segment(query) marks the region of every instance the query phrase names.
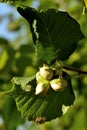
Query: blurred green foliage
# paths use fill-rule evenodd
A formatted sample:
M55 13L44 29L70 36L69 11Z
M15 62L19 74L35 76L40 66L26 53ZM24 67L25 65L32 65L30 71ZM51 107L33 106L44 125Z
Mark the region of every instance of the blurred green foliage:
M21 125L24 130L53 130L86 130L87 128L87 80L87 76L85 75L80 75L82 76L74 77L72 75L72 83L74 91L76 96L76 100L73 106L69 108L69 110L60 119L56 119L41 125L38 125L33 122L28 122L28 123L22 119L19 112L18 112L13 99L9 97L5 96L4 97L0 96L0 116L2 121L0 123L0 130L19 130L17 129L21 127ZM7 30L11 32L14 32L18 34L15 40L8 40L3 37L0 38L0 91L4 91L10 89L11 87L11 82L12 77L17 76L25 76L25 77L34 75L37 71L38 67L38 63L37 59L35 55L35 50L34 46L32 42L32 38L29 30L29 26L27 22L22 18L12 19L13 15L13 14L7 16L10 20L7 26ZM83 11L85 4L83 0L54 0L48 0L46 1L42 0L38 0L38 4L38 9L51 8L55 8L61 10L66 11L74 18L80 23L81 29L85 36L87 35L87 18L86 7L83 14ZM85 40L80 41L78 46L76 50L70 57L68 60L64 62L65 65L70 66L87 71L87 38L83 39ZM32 0L32 3L28 3L28 5L33 6L34 2L36 2L37 0ZM3 18L0 17L0 22L3 22Z

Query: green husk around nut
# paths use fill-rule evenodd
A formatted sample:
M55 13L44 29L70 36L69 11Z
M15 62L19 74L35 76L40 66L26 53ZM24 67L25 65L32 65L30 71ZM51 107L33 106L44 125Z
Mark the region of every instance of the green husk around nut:
M36 78L37 82L43 82L44 79L43 78L40 74L40 72L37 72L36 74Z
M57 78L59 79L54 79L50 81L51 88L55 91L63 91L67 86L67 81L66 80L62 78Z

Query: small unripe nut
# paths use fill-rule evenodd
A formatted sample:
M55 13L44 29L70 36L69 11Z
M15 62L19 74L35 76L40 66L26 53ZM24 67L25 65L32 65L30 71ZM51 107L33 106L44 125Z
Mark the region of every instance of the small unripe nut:
M41 82L37 84L35 94L38 95L45 96L47 93L50 86L49 83L45 83Z
M53 79L50 83L51 86L53 90L58 91L63 91L67 86L67 81L66 80L62 78L57 78L59 79Z
M44 66L40 68L40 74L44 79L48 80L52 79L53 75L53 70L48 66Z

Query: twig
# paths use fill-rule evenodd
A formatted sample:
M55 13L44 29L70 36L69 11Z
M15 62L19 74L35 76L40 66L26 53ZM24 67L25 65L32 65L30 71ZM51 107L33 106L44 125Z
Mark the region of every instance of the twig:
M63 69L76 72L79 74L77 75L83 74L87 75L87 71L83 71L75 68L64 66L62 66Z

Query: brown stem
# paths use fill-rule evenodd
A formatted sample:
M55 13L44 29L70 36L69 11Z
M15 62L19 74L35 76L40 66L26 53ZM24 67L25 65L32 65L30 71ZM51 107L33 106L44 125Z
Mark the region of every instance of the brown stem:
M76 72L79 74L77 75L84 74L86 75L87 73L87 71L83 71L75 68L64 66L62 66L63 69Z

